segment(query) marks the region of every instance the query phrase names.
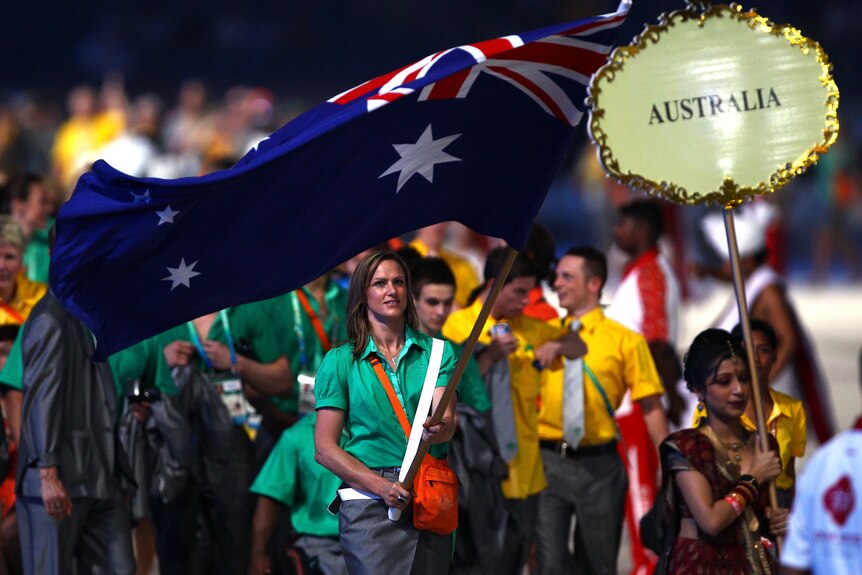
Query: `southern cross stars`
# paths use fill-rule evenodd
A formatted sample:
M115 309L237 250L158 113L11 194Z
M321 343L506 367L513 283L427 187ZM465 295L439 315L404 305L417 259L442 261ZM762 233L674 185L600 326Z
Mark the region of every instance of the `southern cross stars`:
M393 173L399 172L396 195L404 185L415 173L423 176L429 183L433 183L434 166L437 164L460 161L462 160L447 153L443 150L462 134L455 134L435 140L432 133L432 127L430 123L415 144L394 144L393 146L401 157L383 173L378 179Z
M151 201L150 191L148 188L143 194L137 194L131 191L129 192L133 197L133 203L138 204L138 203L149 204Z
M174 223L174 216L178 214L180 211L172 210L170 205L168 205L165 210L155 212L159 219L157 226L167 223Z
M181 284L190 288L190 279L202 274L193 270L198 261L196 261L187 266L183 258L181 258L181 262L177 268L166 267L169 273L168 277L162 278L162 281L172 281L171 290L172 291Z

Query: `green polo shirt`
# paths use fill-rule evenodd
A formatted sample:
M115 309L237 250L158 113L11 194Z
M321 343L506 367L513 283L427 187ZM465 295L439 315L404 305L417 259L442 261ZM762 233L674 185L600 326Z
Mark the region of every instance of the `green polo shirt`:
M49 244L49 231L54 222L52 217L47 223L46 227L35 231L31 236L23 253L22 261L29 279L44 283L49 283L49 277L50 251Z
M187 325L183 324L123 350L109 357L108 361L113 373L119 397L125 396L127 383L139 377L145 386L154 386L164 393L175 396L178 392L163 354L164 347L176 340L192 341ZM270 319L268 306L261 301L230 308L227 312L231 332L235 342L243 340L251 345L253 358L262 363L271 363L281 356L280 332ZM22 390L23 374L23 362L20 347L20 340L23 333L21 329L12 347L4 369L0 373L0 384L16 390ZM227 339L223 322L217 318L210 330L207 338L227 344ZM203 360L199 360L201 369L205 366Z
M310 319L294 291L284 295L268 300L273 309L272 317L282 324L281 329L283 336L283 353L288 359L295 379L300 373L313 374L317 372L325 354L321 340ZM333 281L328 281L324 296L324 300L328 313L326 319L321 322L332 347L336 347L347 340L346 318L347 300L347 291ZM273 398L272 402L279 410L289 413L296 413L298 409L299 385L295 380L290 398ZM312 310L319 316L320 310L317 300L307 289L301 288L307 297Z
M21 341L23 333L23 323L19 330L11 348L5 364L0 374L0 385L4 386L10 389L19 391L23 391L23 359L21 351Z
M300 534L327 537L337 537L339 532L337 516L328 512L327 508L341 484L342 480L315 461L314 428L316 414L311 413L283 432L250 489L254 493L269 497L282 503L290 509L290 521L295 531Z
M480 370L475 358L471 356L462 375L457 387L458 397L458 401L473 408L479 413L483 413L491 408L491 401ZM459 359L463 351L463 345L455 343L441 336L437 336L451 343L455 357Z
M121 399L125 397L131 389L132 382L139 379L141 388L155 387L155 373L153 357L159 352L155 348L154 339L150 338L109 356L108 361L116 386L118 395ZM122 400L119 405L123 405Z
M345 344L330 351L325 357L318 371L315 383L316 409L333 408L344 411L347 439L342 448L369 467L400 467L406 450L407 440L385 391L369 361L374 353L383 358L370 338L359 360L354 361L351 344ZM386 361L382 362L397 394L402 402L409 421L413 421L427 370L432 342L432 338L408 327L405 334L405 344L399 356L395 373L391 371ZM450 343L446 342L436 387L445 387L457 362ZM436 457L443 457L446 450L445 444L431 446L429 452Z
M265 301L240 305L227 310L228 322L232 338L240 353L239 347L243 341L251 346L250 357L263 364L271 363L284 355L281 342L282 335L278 325L270 318L270 306ZM162 333L154 338L154 344L159 352L155 354L155 384L161 391L174 396L178 391L174 383L171 372L162 352L166 346L175 341L183 341L192 342L188 324L182 324ZM219 313L210 329L207 338L228 345L228 340L224 323ZM198 366L205 370L206 366L202 358L197 357Z

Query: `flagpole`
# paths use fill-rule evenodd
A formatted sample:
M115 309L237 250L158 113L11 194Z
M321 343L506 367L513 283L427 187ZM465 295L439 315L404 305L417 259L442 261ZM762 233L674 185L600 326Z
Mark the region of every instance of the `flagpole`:
M493 306L518 254L514 248L508 247L502 264L495 277L493 286L483 305L471 331L464 343L462 352L453 372L436 408L431 415L430 426L440 423L471 357ZM419 443L416 454L402 483L403 488L408 491L412 490L414 479L429 448L429 442L423 438ZM401 510L396 508L389 508L389 520L396 521L400 518Z
M748 364L749 374L753 392L753 402L755 409L757 431L761 449L767 450L769 445L764 406L755 359L755 353L746 296L740 262L740 257L734 223L732 206L724 208L724 220L734 286L736 295L739 315ZM777 490L774 480L768 483L770 504L774 510L778 508ZM776 537L777 552L780 553L782 545L782 537Z

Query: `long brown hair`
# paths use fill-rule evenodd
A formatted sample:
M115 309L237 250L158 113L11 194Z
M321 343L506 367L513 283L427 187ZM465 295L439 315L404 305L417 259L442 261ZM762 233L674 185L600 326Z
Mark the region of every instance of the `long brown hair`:
M389 260L396 262L402 270L405 280L405 287L406 307L404 313L405 322L412 329L417 329L418 319L411 293L409 272L405 263L396 253L388 251L375 251L363 258L357 266L352 276L348 291L347 310L348 310L346 323L348 339L353 342L353 357L358 359L366 347L370 333L370 326L368 318L367 290L371 284L374 274L382 262Z

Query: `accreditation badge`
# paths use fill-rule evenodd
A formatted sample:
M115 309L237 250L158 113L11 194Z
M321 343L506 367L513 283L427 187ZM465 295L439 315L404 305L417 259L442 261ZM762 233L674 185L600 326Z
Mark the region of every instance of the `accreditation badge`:
M221 399L235 425L244 425L249 423L253 423L255 419L259 422L260 418L256 411L246 399L243 393L242 383L240 378L233 374L227 374L225 375L212 377L212 380Z

